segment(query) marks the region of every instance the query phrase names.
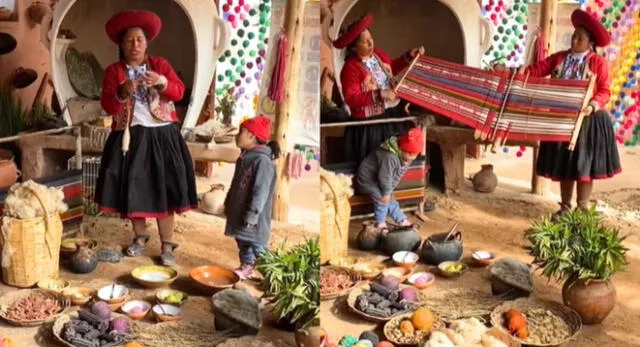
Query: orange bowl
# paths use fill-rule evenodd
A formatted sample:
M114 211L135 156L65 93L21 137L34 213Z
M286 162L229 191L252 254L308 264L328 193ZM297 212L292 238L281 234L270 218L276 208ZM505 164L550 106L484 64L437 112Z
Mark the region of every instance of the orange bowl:
M190 271L189 276L201 289L206 295L212 295L221 290L229 288L240 281L239 276L231 270L222 267L210 265L211 266L202 266L195 268Z

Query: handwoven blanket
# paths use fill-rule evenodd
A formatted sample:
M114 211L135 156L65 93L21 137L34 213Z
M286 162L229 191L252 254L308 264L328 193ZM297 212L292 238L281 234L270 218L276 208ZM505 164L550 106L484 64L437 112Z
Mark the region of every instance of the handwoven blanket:
M590 98L589 80L566 80L531 77L524 74L513 75L508 71L501 72L484 70L449 62L426 56L419 56L407 70L397 86L396 92L399 97L410 102L469 126L490 137L537 141L570 141L585 98Z

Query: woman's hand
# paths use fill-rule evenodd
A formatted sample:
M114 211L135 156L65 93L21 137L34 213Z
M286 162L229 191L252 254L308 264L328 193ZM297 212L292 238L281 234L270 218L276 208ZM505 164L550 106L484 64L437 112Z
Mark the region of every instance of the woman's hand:
M146 86L149 87L155 86L159 84L161 76L157 73L153 71L147 71L143 77L142 78L143 81Z
M592 114L595 110L594 106L592 105L587 105L582 111L583 114L587 116Z
M385 89L381 91L381 95L383 99L383 100L388 101L395 100L397 97L396 93L393 90L389 89Z
M128 80L119 86L118 91L118 96L122 98L127 98L133 94L137 87L138 83L137 81L132 80Z
M493 64L492 67L493 70L496 71L500 72L510 70L502 63L496 63L498 64ZM526 68L525 66L519 66L521 67L517 68L517 72L518 74L522 74L525 72Z
M425 50L423 46L421 46L416 48L415 48L410 51L410 56L411 58L415 58L418 54L423 55L425 54Z

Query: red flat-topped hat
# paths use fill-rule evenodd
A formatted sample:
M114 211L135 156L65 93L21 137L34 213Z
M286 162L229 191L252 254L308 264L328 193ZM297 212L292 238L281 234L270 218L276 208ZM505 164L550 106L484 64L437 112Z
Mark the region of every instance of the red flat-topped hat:
M119 37L124 30L133 27L140 27L148 34L147 41L152 42L158 35L162 25L161 19L153 12L145 10L132 10L118 13L113 16L106 22L105 27L106 32L110 39L116 44L120 44Z
M362 32L370 27L373 22L373 17L371 14L367 13L357 22L349 27L347 31L344 33L333 42L334 47L338 49L342 49L346 47L350 44L357 39Z
M571 22L574 27L582 27L590 33L593 37L595 45L599 47L603 47L608 45L610 41L610 34L602 24L595 18L588 13L580 9L576 9L571 16Z

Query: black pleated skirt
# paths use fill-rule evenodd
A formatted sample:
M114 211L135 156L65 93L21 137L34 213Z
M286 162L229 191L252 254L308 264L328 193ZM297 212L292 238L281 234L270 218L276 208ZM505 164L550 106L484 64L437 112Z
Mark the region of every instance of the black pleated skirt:
M574 151L568 151L568 142L544 142L540 144L539 156L537 160L537 174L555 181L574 181L587 182L592 180L609 178L621 172L621 167L614 130L611 124L609 115L606 111L600 110L584 120Z
M415 126L414 121L407 121L405 122L393 122L378 124L346 127L344 137L345 162L354 162L359 163L371 152L379 147L381 143L393 136L399 136ZM401 102L398 106L386 110L383 114L367 118L366 120L382 119L387 118L398 118L407 116L404 111L405 103Z
M124 131L112 131L106 141L96 186L95 201L103 212L120 214L121 218L163 218L174 212L182 213L197 207L197 195L193 163L187 146L176 124L166 126L154 127L135 126L130 128L130 142L129 151L124 156L121 148Z

